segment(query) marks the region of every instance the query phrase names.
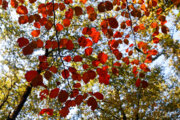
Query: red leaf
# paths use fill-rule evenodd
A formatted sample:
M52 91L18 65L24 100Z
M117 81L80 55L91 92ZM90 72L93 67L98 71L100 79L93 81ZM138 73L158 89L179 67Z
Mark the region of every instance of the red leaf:
M52 47L52 41L48 40L46 42L45 48L48 49Z
M131 26L132 24L131 20L127 20L126 22L127 26Z
M57 73L57 68L55 66L51 66L49 69L51 72L56 73Z
M109 83L110 75L107 74L106 76L100 76L99 79L99 83L102 83L100 84L104 83L106 85L110 84Z
M145 88L149 87L148 86L148 83L145 81L140 82L142 83L142 87Z
M88 56L92 54L93 49L90 47L88 48L86 48L85 51L85 55Z
M40 70L44 70L48 68L49 64L47 62L43 62L39 64L39 68Z
M66 101L67 100L69 95L65 90L61 90L58 96L58 100L62 103Z
M65 7L64 3L59 3L59 8L62 12L65 8Z
M20 49L21 48L27 45L28 43L29 45L29 40L26 38L22 37L17 40L17 41L19 45Z
M101 63L104 64L105 64L108 58L107 54L106 54L103 52L102 52L98 54L98 58Z
M66 117L68 115L69 111L70 110L66 107L62 108L59 112L59 113L62 117Z
M24 16L20 16L18 19L19 24L26 24L28 21L28 16L26 15Z
M28 82L31 82L38 74L38 72L33 70L31 71L26 72L25 77Z
M59 92L59 88L54 88L56 89L51 90L49 97L52 98L56 98L57 97Z
M141 80L139 79L137 79L136 82L136 87L140 87Z
M94 111L97 107L97 101L93 98L95 97L90 97L87 101L88 106L91 106L91 110L93 110Z
M78 71L73 67L69 67L68 70L72 73L76 73Z
M41 26L39 22L38 22L34 22L34 27L39 28L40 30Z
M83 36L81 36L78 40L79 45L83 47L85 47L87 45L87 41L85 37Z
M105 1L105 6L107 11L109 11L113 9L113 4L109 1Z
M43 41L39 39L37 41L37 47L39 48L43 47Z
M70 20L68 19L64 19L63 22L64 27L69 27L70 23Z
M92 60L92 64L95 68L96 67L100 64L100 61L98 60L94 60L93 62Z
M65 69L62 71L62 75L64 79L67 79L69 76L69 71Z
M80 88L81 86L81 84L79 83L77 83L72 86L75 88Z
M90 67L86 64L83 64L83 69L85 69L85 70L89 68Z
M76 106L76 104L75 100L68 100L67 102L66 100L65 107L67 107L67 108Z
M44 95L48 95L49 93L48 89L44 89L46 90L42 90L39 95L40 95L40 99L42 100L47 97Z
M81 62L82 61L82 57L80 55L76 55L75 57L74 55L73 61L76 62Z
M73 9L71 8L69 8L68 11L65 12L65 17L68 19L72 19L73 15Z
M76 16L79 16L83 14L82 8L78 6L77 6L74 8Z
M56 30L59 32L63 30L63 25L58 23L56 25Z
M81 81L81 75L77 73L72 73L72 79L75 80Z
M62 59L66 61L66 62L70 62L71 60L71 56L67 56Z
M105 9L105 3L103 2L101 2L98 4L98 8L99 12L105 12L106 7Z
M51 116L53 115L53 109L48 108L46 109L42 109L39 113L40 115L44 115L42 114L46 113Z
M79 93L79 90L77 89L73 89L73 90L70 96L72 98L76 97Z
M93 94L97 99L102 100L103 100L104 97L101 93L97 92Z
M85 4L87 1L88 0L80 0L81 3Z
M51 76L52 78L52 73L50 71L46 71L44 75L44 77L48 80L50 80Z
M41 75L40 74L36 74L38 75L31 81L32 86L35 87L40 86L44 86L43 81L43 79Z
M74 46L73 42L70 40L69 39L66 45L66 48L69 50L73 50Z
M40 33L40 30L33 30L31 33L32 36L34 37L38 37Z
M25 55L29 55L33 53L33 48L29 45L27 45L27 46L23 48L23 54Z
M92 6L88 6L87 8L86 6L87 14L89 14L94 13L95 12L93 7Z
M87 73L90 79L94 79L96 77L96 73L92 70L88 70Z
M67 4L73 3L73 1L71 0L64 0L64 3Z
M108 18L108 21L111 28L117 28L118 27L118 23L116 19L117 18Z
M18 6L18 2L15 0L11 0L11 5L13 8L17 8ZM1 0L0 0L0 6L2 2Z
M155 37L153 39L153 43L157 44L158 42L159 44L159 38Z
M21 5L17 7L16 12L19 14L28 14L28 11L26 7L22 5Z
M48 20L45 25L45 27L48 31L49 30L52 28L53 24L50 20Z
M39 56L39 61L42 62L46 62L47 60L47 58L44 54L43 56Z
M35 0L29 0L30 3L35 3L37 1Z
M87 84L90 80L89 74L86 72L82 75L84 76L82 77L85 84Z
M82 95L78 95L75 99L76 104L79 105L83 102L83 96Z

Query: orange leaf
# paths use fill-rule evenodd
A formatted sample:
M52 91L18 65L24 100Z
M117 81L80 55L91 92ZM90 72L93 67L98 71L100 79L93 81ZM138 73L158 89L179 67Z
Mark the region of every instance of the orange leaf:
M21 5L17 7L16 12L19 14L28 14L28 11L26 7L22 5Z
M37 47L39 48L43 47L43 41L39 39L37 41Z
M13 8L17 8L18 6L18 2L15 0L11 0L11 5ZM0 4L1 6L1 2Z
M26 15L24 16L20 16L18 20L19 24L26 24L28 21L28 16Z
M105 64L108 58L107 54L106 54L103 52L102 52L98 54L98 58L101 63L104 64Z
M70 23L70 20L68 19L64 19L63 22L64 27L69 27Z
M88 56L92 54L93 49L90 47L88 48L86 48L85 51L85 55Z
M45 25L45 27L48 31L49 30L52 28L53 24L50 20L48 20Z
M56 30L59 32L63 30L63 25L58 23L56 25Z
M87 1L88 0L80 0L81 3L85 4Z
M145 29L144 24L140 24L139 27L140 30L144 30Z
M65 60L66 62L70 62L71 60L71 56L66 56L62 59Z
M39 113L40 115L44 115L42 114L46 113L51 116L53 115L53 109L48 108L46 109L42 109Z
M64 3L59 3L59 8L62 12L65 8L65 7Z
M32 36L34 37L38 37L40 33L40 30L33 30L31 33Z

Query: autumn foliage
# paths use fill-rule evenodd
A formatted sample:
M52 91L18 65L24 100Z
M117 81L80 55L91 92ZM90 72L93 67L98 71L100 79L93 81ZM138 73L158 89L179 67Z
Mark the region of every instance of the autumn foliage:
M31 38L25 37L25 36L17 38L17 43L21 50L24 56L29 56L33 55L34 51L38 51L40 49L44 51L44 55L37 56L39 65L38 63L37 69L28 70L25 74L26 81L34 87L39 87L43 89L39 95L41 100L51 99L58 100L62 105L59 109L59 113L62 117L66 117L70 111L70 108L76 106L80 106L85 103L93 111L97 109L99 104L104 98L103 93L96 91L84 91L80 89L92 81L98 80L97 84L110 85L114 78L119 78L119 74L122 64L128 67L133 75L134 82L133 82L132 86L137 88L148 89L149 84L145 77L148 72L151 72L149 66L152 62L154 57L159 53L155 46L159 44L160 40L158 37L159 33L168 34L169 29L166 25L166 16L161 14L163 10L158 7L158 0L149 0L149 3L142 0L137 1L133 0L133 5L130 0L118 0L99 2L97 0L97 6L95 6L88 4L88 0L79 0L78 4L74 5L74 0L63 0L61 3L56 1L41 3L34 0L25 1L31 5L35 3L37 9L35 13L30 10L30 6L26 6L24 0L11 0L10 5L4 0L0 0L0 4L5 11L8 5L17 11L19 25L30 25L32 28L30 32ZM133 18L138 20L143 16L149 16L152 8L156 8L156 15L159 21L153 21L150 25L139 22L134 23ZM151 45L147 42L136 38L136 34L145 31L147 27L151 27L152 34ZM47 114L52 117L54 110L49 105L49 108L45 108L39 111L39 115ZM52 81L55 83L54 79L56 74L60 75L58 82L53 88L48 85L48 82ZM86 24L80 24L76 26L75 25L77 19L86 20ZM180 2L172 0L173 4L177 6ZM79 31L74 34L75 37L69 37L75 30ZM41 37L49 32L50 38L46 37ZM145 59L138 59L140 55ZM102 15L106 16L101 20ZM113 14L108 15L109 11ZM135 3L138 7L133 6ZM58 60L59 64L55 64ZM63 89L63 84L66 86ZM123 20L120 19L122 16Z

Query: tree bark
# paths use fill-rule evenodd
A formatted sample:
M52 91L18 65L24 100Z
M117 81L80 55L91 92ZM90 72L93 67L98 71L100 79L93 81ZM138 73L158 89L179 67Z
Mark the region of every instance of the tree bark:
M21 98L19 103L15 109L13 113L8 116L7 120L15 120L17 116L20 112L23 106L31 92L32 88L32 85L28 86L27 86L25 91L22 97Z

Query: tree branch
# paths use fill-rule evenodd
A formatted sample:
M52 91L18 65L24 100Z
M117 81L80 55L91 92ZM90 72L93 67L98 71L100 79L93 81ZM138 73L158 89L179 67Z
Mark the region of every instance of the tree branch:
M17 116L20 112L23 106L31 92L32 88L32 85L28 86L27 86L25 91L22 97L21 98L21 99L18 105L15 109L13 113L9 116L8 116L7 120L15 120Z

